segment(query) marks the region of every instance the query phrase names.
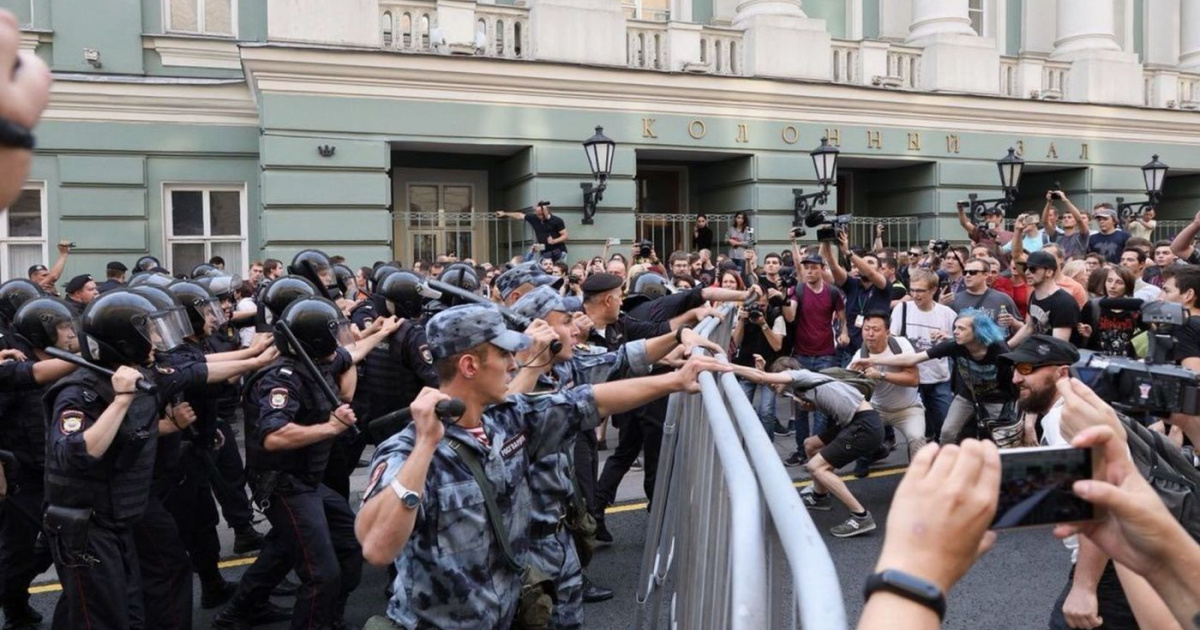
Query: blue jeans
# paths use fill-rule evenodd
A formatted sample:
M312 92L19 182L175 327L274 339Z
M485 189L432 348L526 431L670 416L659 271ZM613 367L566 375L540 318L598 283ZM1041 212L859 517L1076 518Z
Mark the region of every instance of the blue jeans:
M826 430L828 420L822 412L812 412L812 426L810 432L809 421L809 412L801 409L797 404L793 403L795 414L795 438L798 452L804 453L803 441L811 435L820 435ZM837 358L833 355L815 357L799 356L794 357L800 362L802 368L812 371L817 371L834 366Z
M747 380L739 380L744 393L754 408L768 437L772 438L777 421L776 412L776 394L769 386L759 385Z
M919 385L919 393L925 408L926 425L925 426L926 438L930 440L937 440L940 436L943 422L948 415L950 405L954 397L950 381L940 383Z

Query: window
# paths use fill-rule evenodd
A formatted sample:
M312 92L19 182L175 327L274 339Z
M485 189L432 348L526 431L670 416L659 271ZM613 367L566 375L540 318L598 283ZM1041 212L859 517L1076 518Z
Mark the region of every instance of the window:
M622 0L622 7L627 18L652 21L668 21L670 18L670 0Z
M165 31L222 36L236 36L237 0L165 0Z
M225 269L246 274L247 246L247 216L244 186L232 186L169 186L164 191L165 210L164 215L167 244L167 268L187 272L198 264L205 263L215 255L225 259Z
M474 187L470 184L421 184L413 183L407 187L409 210L407 231L409 238L410 257L414 260L432 260L441 255L452 252L461 258L475 257L475 244Z
M46 235L45 223L46 217L46 199L44 185L26 187L15 202L8 208L0 210L0 276L3 280L26 277L28 268L36 264L47 264Z
M985 36L985 11L984 0L969 0L968 7L968 14L970 21L971 27L979 36Z

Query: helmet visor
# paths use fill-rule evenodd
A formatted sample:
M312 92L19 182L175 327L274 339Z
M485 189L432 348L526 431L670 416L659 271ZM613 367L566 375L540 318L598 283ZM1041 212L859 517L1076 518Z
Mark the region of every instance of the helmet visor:
M341 319L336 322L331 324L333 327L333 333L339 347L351 349L355 346L356 340L351 328L351 322L345 319Z
M78 332L82 327L81 321L77 318L51 318L42 322L48 333L47 338L53 340L52 346L68 352L75 353L80 353L80 342Z
M192 334L192 328L185 315L178 311L182 309L167 309L150 313L146 318L146 332L156 352L167 352L183 344L186 337ZM181 323L181 314L184 316Z
M219 300L215 299L211 299L198 303L195 307L200 316L204 318L207 323L211 319L213 327L219 327L224 325L228 320L225 315L224 311Z

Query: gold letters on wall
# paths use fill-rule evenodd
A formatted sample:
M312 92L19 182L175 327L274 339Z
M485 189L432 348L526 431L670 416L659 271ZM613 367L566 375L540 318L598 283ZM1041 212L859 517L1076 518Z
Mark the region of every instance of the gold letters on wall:
M642 138L657 138L657 136L653 130L653 124L655 123L655 119L651 118L643 118Z
M921 143L920 134L918 133L909 132L907 135L908 137L908 151L921 151Z
M881 131L867 130L867 148L870 149L872 148L882 150L883 146Z
M782 138L785 143L791 145L797 143L800 137L800 131L793 125L788 125L783 128L782 134Z
M735 141L739 143L749 143L748 134L748 127L746 123L738 123L738 132Z

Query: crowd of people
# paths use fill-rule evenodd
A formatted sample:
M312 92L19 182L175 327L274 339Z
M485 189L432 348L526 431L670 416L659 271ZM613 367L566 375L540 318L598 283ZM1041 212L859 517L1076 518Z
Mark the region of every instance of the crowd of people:
M1019 446L1092 448L1103 455L1097 478L1075 483L1072 492L1106 510L1095 520L1055 528L1072 553L1062 596L1048 616L1050 628L1200 628L1200 478L1191 446L1200 441L1200 417L1120 413L1070 374L1082 350L1129 359L1155 358L1200 372L1200 215L1170 241L1149 242L1156 225L1152 209L1121 226L1111 205L1082 212L1060 191L1048 191L1042 214L1018 216L1010 233L998 211L975 220L958 207L967 243L891 249L881 226L872 244L851 244L847 236L760 255L748 215L738 212L720 241L701 214L692 233L693 249L660 257L650 241L570 264L568 227L546 202L498 217L528 221L538 241L524 257L495 263L453 257L358 266L315 249L251 264L244 279L219 260L171 271L151 256L106 265L104 282L80 274L60 284L73 244L60 242L58 260L0 285L0 596L7 629L38 628L44 620L29 603L29 584L53 564L62 585L52 628L191 628L193 574L200 579L202 608L220 608L214 628L243 628L290 619L293 628L345 628L346 601L360 583L364 560L393 572L387 600L367 628L577 628L584 625L584 604L614 596L586 577L596 544L613 541L603 516L639 455L652 502L667 395L697 391L701 372L734 372L770 436L795 440L782 464L807 467L813 483L800 494L809 510L847 509L833 537L869 535L879 524L838 473L853 464L857 476L902 443L909 466L892 502L877 572L868 579L861 628L933 628L941 624L949 591L996 537L987 532L997 508L1001 450ZM35 55L19 52L16 20L0 10L0 66L17 69L0 77L0 206L13 202L28 172L35 125L48 100L49 73ZM228 582L218 568L220 515L235 532L234 551L259 553L238 583ZM1187 320L1166 332L1140 316L1158 301L1179 305ZM732 342L721 348L691 329L710 316L726 320ZM368 482L359 505L351 504L350 476L365 462ZM619 429L617 445L600 469L609 424ZM265 536L253 526L256 509L270 522ZM271 603L272 594L296 597L291 609Z

